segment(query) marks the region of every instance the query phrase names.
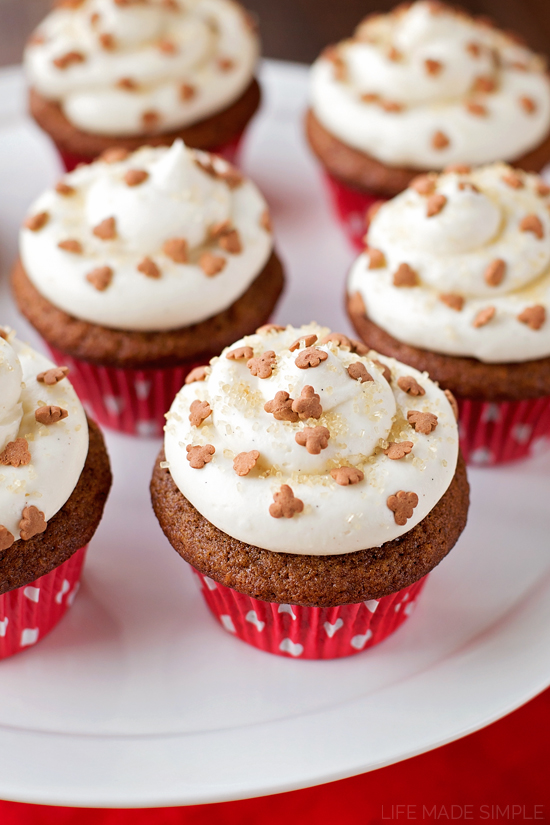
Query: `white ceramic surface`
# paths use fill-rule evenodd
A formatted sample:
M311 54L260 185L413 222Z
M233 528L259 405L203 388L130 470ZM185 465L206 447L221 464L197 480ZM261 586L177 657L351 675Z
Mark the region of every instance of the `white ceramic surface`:
M73 608L51 636L34 648L0 664L0 798L27 802L87 806L154 806L215 802L291 790L357 774L418 754L474 731L513 710L550 684L550 559L548 555L550 453L515 467L471 472L473 503L468 528L449 558L432 575L413 618L388 641L360 656L334 662L303 662L271 656L249 647L222 630L204 607L193 576L161 535L149 505L147 480L160 443L107 434L116 482L104 518L89 554L83 586ZM297 324L314 319L345 332L350 330L342 309L345 272L354 255L330 215L318 174L301 138L301 118L306 96L305 69L267 62L263 71L267 102L249 137L246 167L271 202L280 252L288 266L290 284L276 318ZM16 229L30 201L60 173L53 149L24 116L23 82L18 69L0 73L0 318L36 344L36 335L18 318L7 292L7 274L16 250Z

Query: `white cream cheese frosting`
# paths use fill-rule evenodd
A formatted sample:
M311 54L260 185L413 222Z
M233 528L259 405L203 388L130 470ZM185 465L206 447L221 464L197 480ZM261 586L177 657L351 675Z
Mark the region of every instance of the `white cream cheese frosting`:
M241 96L252 80L259 54L259 41L247 13L238 3L227 0L83 0L55 8L40 25L25 50L25 64L30 85L45 98L59 103L67 119L76 127L88 133L118 136L170 131L191 125L224 110Z
M348 287L349 294L360 293L369 319L399 340L410 345L454 356L469 356L488 363L518 362L550 356L550 321L546 318L550 305L550 189L538 176L513 169L505 164L494 164L465 173L450 172L440 175L421 176L408 189L381 207L372 220L366 238L368 249L356 260L349 274ZM403 264L412 270L412 286L399 286Z
M513 161L541 143L550 132L550 83L543 60L508 35L463 13L429 0L421 0L406 8L399 8L390 14L370 16L358 27L354 37L325 52L314 64L311 77L311 105L316 117L326 129L346 144L388 165L439 170L452 163L484 164L497 160Z
M57 307L80 319L114 329L155 331L180 328L214 316L234 303L259 275L272 253L273 243L266 203L256 186L222 159L187 148L177 140L170 149L145 147L117 162L101 160L66 175L56 189L45 192L33 205L20 237L20 253L25 271L39 292Z
M4 338L4 331L0 327L0 547L5 550L15 541L25 537L24 510L30 509L31 522L44 525L59 511L72 495L82 472L88 452L89 440L87 421L82 405L68 379L46 358L18 340L12 332ZM56 408L64 412L56 415Z
M327 341L329 330L313 324L299 328L267 327L237 342L191 378L198 378L182 388L167 416L165 440L166 464L177 487L202 515L221 530L239 540L275 552L322 555L342 554L381 545L409 531L433 509L450 485L456 469L458 450L457 424L447 396L426 376L390 358L383 358L341 335Z

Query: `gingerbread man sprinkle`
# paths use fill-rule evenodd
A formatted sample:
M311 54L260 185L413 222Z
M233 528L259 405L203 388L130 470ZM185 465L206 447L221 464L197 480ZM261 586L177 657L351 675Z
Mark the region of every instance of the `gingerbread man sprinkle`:
M322 413L322 407L320 403L320 396L315 392L313 387L309 385L302 389L300 397L292 402L292 410L299 415L300 420L306 420L310 418L319 419Z
M438 423L438 419L437 415L427 412L422 412L414 410L409 410L407 413L407 419L409 423L415 430L417 432L428 435L436 429Z
M248 368L250 371L251 375L264 379L270 378L277 361L275 352L270 350L265 352L259 357L250 359L247 364Z
M327 448L330 436L330 432L326 427L318 425L314 427L306 427L295 435L295 440L298 445L306 447L309 454L316 455L320 454L322 450Z
M194 469L202 469L206 464L210 463L215 452L215 449L213 445L208 444L204 446L200 446L186 445L187 459L190 465Z
M360 470L354 467L346 467L333 468L330 473L331 477L335 480L338 485L345 486L355 485L364 479L364 473Z
M294 399L290 398L289 393L285 391L278 391L274 399L265 403L264 410L273 415L276 420L295 423L299 420L299 416L293 409Z
M400 526L405 526L408 520L412 518L414 509L417 507L419 501L417 493L411 492L399 491L394 495L390 496L387 500L387 507L393 512L395 523Z
M212 410L207 401L194 400L190 406L190 411L189 420L192 426L198 427L212 414Z
M235 458L233 463L233 467L237 475L243 477L248 475L256 465L260 455L259 451L253 449L252 451L239 453Z
M282 518L292 518L297 514L302 512L304 508L303 502L294 496L293 492L290 486L285 484L281 486L280 491L274 494L274 503L270 505L269 512L272 517L277 519Z

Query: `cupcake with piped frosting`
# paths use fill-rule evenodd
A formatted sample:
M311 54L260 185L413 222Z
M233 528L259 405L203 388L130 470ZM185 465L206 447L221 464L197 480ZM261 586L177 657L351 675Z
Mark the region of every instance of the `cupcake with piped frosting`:
M30 90L30 106L33 117L55 142L69 170L79 162L90 162L112 144L132 151L143 145L170 145L178 137L196 148L226 154L233 161L239 138L258 107L260 94L255 74L260 48L255 25L249 14L234 0L91 0L60 1L31 36L25 52L25 64Z
M501 31L482 20L432 0L421 1L397 7L392 13L372 15L360 24L353 37L325 51L313 66L311 80L311 107L306 121L309 143L333 181L334 190L355 240L360 243L365 226L364 211L374 199L392 197L406 188L417 174L458 164L480 165L498 161L508 161L529 171L540 171L550 159L550 85L544 60L529 49L512 34Z
M550 325L548 318L550 295L550 188L540 177L500 163L484 167L418 177L407 190L381 207L374 216L366 236L367 248L351 268L348 283L348 311L357 331L368 345L423 370L456 395L462 412L463 449L468 458L479 463L493 463L524 456L543 438L550 436Z
M111 482L109 461L100 430L89 420L68 378L68 369L59 367L16 338L14 333L0 327L0 659L36 644L56 625L75 598L87 546L99 524Z
M230 346L178 394L167 418L164 450L155 467L151 489L154 510L173 548L200 574L206 600L226 628L263 650L308 658L332 658L350 655L382 640L408 615L427 575L453 547L465 525L468 506L468 484L459 451L457 425L451 399L424 374L368 350L361 343L313 324L300 328L266 327Z
M171 147L145 147L132 154L113 150L93 164L76 169L35 202L21 231L20 260L13 273L13 290L21 310L46 340L58 360L71 365L74 384L102 422L129 432L161 434L164 414L186 375L194 366L204 364L229 342L267 321L283 288L283 271L275 254L268 207L257 187L221 158L186 148L180 140Z

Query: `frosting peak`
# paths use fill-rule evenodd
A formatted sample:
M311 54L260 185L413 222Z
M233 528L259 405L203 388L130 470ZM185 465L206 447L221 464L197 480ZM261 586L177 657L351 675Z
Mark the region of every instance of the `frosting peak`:
M165 445L167 465L177 486L202 515L220 529L239 540L276 552L323 555L335 555L378 546L413 528L429 512L445 492L455 472L458 452L457 425L449 402L442 391L425 376L391 359L381 358L361 344L312 324L301 328L264 327L225 350L199 378L181 389L167 417ZM393 511L394 497L402 490L417 502L404 520Z

